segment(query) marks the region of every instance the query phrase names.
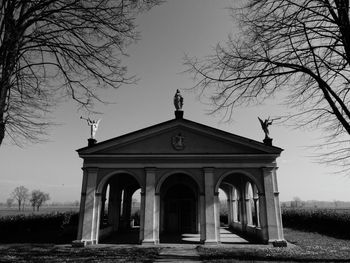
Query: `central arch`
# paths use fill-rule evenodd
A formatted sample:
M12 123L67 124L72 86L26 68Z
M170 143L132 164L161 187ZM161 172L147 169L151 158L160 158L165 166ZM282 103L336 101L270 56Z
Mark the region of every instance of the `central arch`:
M198 234L200 228L199 221L199 188L197 182L189 175L182 173L178 173L167 176L160 187L159 196L160 194L160 242L170 242L181 243L185 242L184 236L194 234ZM194 243L195 239L191 239Z
M142 188L137 177L130 173L126 173L125 171L119 171L106 175L100 182L97 187L97 192L101 199L99 206L99 222L98 237L102 243L139 243L140 238L139 223L135 226L135 218L139 218L136 210L140 209L138 205Z

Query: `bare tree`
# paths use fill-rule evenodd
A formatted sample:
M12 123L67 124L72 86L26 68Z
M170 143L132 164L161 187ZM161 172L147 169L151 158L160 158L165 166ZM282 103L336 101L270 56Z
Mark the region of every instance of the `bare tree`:
M39 211L39 209L46 201L50 200L50 197L48 193L45 193L39 190L33 190L31 194L31 198L30 201L33 208L33 210L34 212L36 207L37 211Z
M6 133L14 142L20 143L22 138L28 141L36 141L45 133L45 129L50 123L46 117L54 104L61 98L70 97L86 109L90 109L94 101L101 101L96 93L99 88L116 88L125 83L130 83L134 79L126 76L126 67L121 64L121 57L125 55L125 47L138 38L138 34L135 30L135 18L138 13L148 9L162 1L159 0L15 0L1 0L0 5L0 146Z
M8 208L11 208L14 200L12 199L14 198L9 198L6 200L6 204Z
M25 203L29 196L27 187L22 186L18 186L20 187L16 187L11 194L12 198L17 201L18 205L18 209L20 212L21 208L24 209L24 207Z
M240 33L230 37L225 45L218 45L215 54L202 59L192 58L185 58L188 69L197 81L196 87L205 95L210 97L215 111L223 110L227 118L231 118L233 108L241 106L253 105L276 98L281 98L286 105L293 109L291 115L285 116L284 121L288 121L299 127L321 128L325 133L325 145L328 149L326 161L339 165L348 164L350 144L348 137L350 133L349 87L350 71L350 33L349 0L302 0L298 1L286 0L250 0L244 8L231 8L233 16L238 18L240 25Z

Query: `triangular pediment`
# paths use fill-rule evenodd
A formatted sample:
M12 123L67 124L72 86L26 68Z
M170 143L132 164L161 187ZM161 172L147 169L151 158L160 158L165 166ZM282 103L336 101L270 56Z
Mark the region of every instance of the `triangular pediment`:
M78 150L78 153L82 155L90 154L99 155L109 155L170 154L255 154L278 154L283 150L277 147L267 146L262 143L239 136L229 133L207 126L184 119L177 119L165 122L134 132L99 143L91 147L86 147Z

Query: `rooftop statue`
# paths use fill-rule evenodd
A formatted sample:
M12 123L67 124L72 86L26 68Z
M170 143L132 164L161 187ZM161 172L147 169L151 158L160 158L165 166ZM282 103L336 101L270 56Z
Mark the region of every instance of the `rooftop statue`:
M82 119L86 120L88 124L90 127L91 139L95 139L96 133L99 125L100 119L96 121L97 120L92 120L89 118L83 118L81 115L80 119Z
M270 139L269 135L269 131L268 126L272 125L273 121L274 120L270 120L270 116L269 118L264 120L264 121L258 117L259 120L262 128L265 134L265 139Z
M174 97L174 105L177 111L182 110L183 104L183 97L181 95L179 90L177 89L176 93Z

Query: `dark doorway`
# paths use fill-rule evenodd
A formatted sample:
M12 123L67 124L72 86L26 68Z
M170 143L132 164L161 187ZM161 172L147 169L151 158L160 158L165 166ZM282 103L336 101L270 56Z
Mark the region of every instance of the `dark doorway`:
M199 210L198 204L199 192L197 183L189 176L184 174L173 174L167 178L161 186L160 197L160 243L200 243L198 208Z
M165 214L164 217L164 232L169 233L196 233L196 208L195 195L193 191L187 186L182 184L176 184L168 189L167 193L165 194L164 203Z

